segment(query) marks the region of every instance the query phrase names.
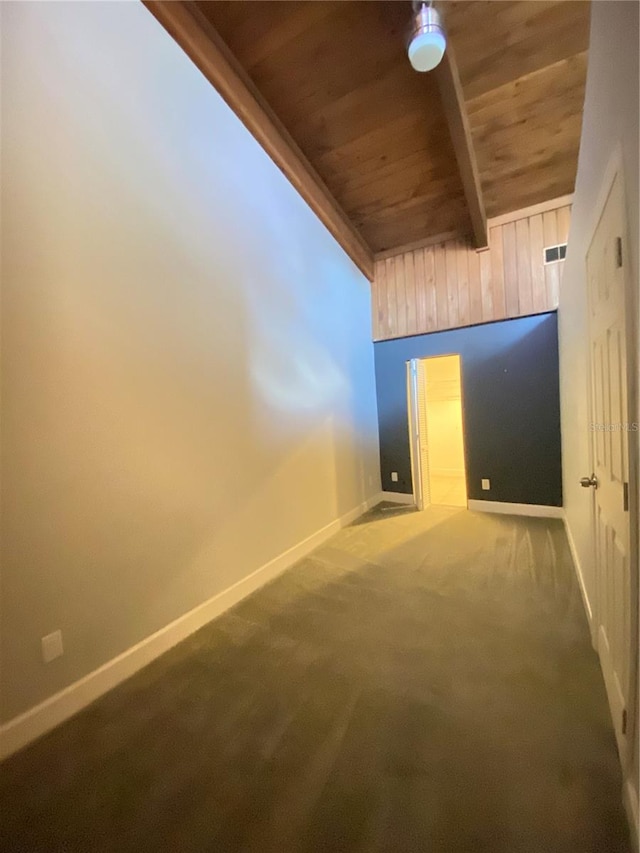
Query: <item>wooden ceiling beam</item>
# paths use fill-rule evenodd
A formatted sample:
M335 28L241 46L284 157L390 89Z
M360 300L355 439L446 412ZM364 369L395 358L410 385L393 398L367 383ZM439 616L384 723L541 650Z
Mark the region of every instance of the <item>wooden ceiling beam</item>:
M420 240L401 245L391 249L376 252L374 257L376 261L382 260L409 252L447 242L454 239L468 237L460 229L456 229L427 237Z
M494 217L488 219L488 226L491 228L500 226L505 224L511 222L541 214L550 211L573 205L574 193L554 198L547 201L536 204Z
M472 226L474 239L477 249L487 248L488 244L487 220L477 164L466 107L452 45L448 44L443 59L435 70L445 114L447 119Z
M369 280L373 279L374 260L372 251L341 208L322 180L213 26L193 2L175 2L171 0L143 0L145 6L181 47L199 69L220 94L361 271Z

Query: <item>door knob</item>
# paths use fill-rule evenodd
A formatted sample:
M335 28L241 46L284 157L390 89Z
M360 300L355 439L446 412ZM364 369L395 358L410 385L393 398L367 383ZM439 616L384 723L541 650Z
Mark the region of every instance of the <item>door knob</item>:
M583 477L580 479L580 483L583 488L587 488L591 487L598 488L598 481L594 473L589 477Z

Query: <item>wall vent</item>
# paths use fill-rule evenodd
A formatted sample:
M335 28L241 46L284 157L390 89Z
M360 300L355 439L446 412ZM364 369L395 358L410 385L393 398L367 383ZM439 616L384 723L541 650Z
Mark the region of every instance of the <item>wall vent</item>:
M544 248L544 265L564 260L566 256L567 243Z

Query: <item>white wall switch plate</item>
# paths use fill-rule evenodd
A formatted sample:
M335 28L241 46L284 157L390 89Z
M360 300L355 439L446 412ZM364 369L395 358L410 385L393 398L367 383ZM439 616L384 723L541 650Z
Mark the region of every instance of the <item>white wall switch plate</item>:
M396 472L391 472L391 480L394 482L398 482L398 473Z
M62 634L60 630L58 630L42 638L42 653L43 661L47 663L63 655L63 649Z
M490 490L491 486L490 485L490 479L483 479L482 478L481 483L482 490Z

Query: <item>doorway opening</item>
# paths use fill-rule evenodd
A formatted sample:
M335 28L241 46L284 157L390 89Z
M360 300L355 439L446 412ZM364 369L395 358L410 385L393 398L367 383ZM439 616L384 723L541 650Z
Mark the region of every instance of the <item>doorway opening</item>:
M462 507L467 507L466 468L465 462L461 368L460 354L413 359L407 363L409 425L414 499L419 510L431 504Z

